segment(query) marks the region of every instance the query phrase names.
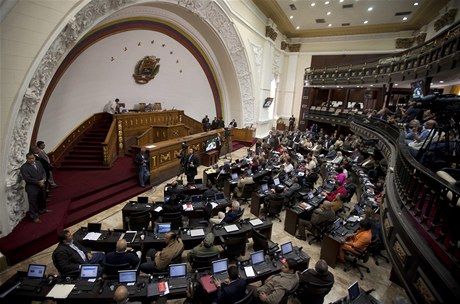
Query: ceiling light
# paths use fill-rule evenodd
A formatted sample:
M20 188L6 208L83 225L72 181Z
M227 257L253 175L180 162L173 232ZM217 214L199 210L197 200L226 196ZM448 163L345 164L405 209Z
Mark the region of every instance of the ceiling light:
M373 87L375 85L372 84L369 86Z
M291 16L288 18L292 19L295 17Z
M330 10L328 13L327 11L327 15L330 15L331 14Z
M362 23L367 24L368 22L368 20L366 20Z
M329 1L325 1L325 5L328 5L330 2Z
M300 29L300 26L297 26L296 28L297 30Z
M339 0L340 3L344 2L344 0Z
M333 24L328 24L328 27L331 27L332 25Z
M414 6L418 6L419 4L420 3L416 2L415 1Z
M313 1L313 3L311 3L311 6L314 7L316 5Z
M403 21L406 21L408 18L407 17L403 17Z
M441 84L445 82L441 80L441 81L438 82L441 83Z
M369 7L368 10L368 11L372 11L373 9L373 7Z
M394 86L398 86L397 82L396 84L395 82Z

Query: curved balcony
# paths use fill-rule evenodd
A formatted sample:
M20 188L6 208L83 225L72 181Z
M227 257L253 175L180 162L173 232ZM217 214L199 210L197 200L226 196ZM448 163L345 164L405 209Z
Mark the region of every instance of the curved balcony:
M395 82L408 81L451 72L459 67L457 63L460 58L460 23L457 22L443 33L419 46L410 49L390 57L382 59L377 62L366 63L358 65L327 67L319 69L313 69L307 68L305 72L305 79L311 85L347 85L384 84Z
M336 124L349 127L351 131L366 138L378 139L377 145L388 163L388 172L386 177L385 196L383 205L380 212L383 228L384 242L390 256L393 268L392 279L404 287L414 303L460 303L460 271L459 262L460 252L459 245L460 223L460 189L449 184L434 173L419 164L408 151L398 127L379 120L369 119L360 115L343 115L337 116L330 112L311 112L305 118L319 123Z

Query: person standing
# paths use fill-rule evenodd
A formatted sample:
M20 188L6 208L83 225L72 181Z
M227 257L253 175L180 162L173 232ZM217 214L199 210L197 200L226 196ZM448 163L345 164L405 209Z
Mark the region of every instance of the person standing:
M141 152L136 155L135 160L136 164L138 168L138 172L139 182L141 187L145 188L145 184L148 179L150 175L148 165L148 157L146 153L145 147L141 147Z
M29 213L31 220L35 223L41 223L39 218L39 214L52 211L46 209L45 187L46 185L46 173L41 163L36 161L33 153L28 153L26 156L27 161L21 166L20 171L23 178L26 183L25 190L26 191L29 204Z
M53 167L47 154L44 149L45 149L46 146L44 142L42 141L37 141L37 147L40 149L38 154L40 158L44 159L49 165L50 167L50 169L48 181L51 188L58 188L59 186L54 180L53 171L52 173Z
M200 163L199 164L199 160L194 154L194 149L190 147L189 152L190 153L186 156L185 163L185 173L187 177L187 181L188 183L192 183L194 182L194 178L197 174L197 169Z
M229 126L229 128L236 128L237 127L237 123L234 118L230 123Z
M295 118L293 114L289 119L289 125L288 130L290 131L294 131L295 123Z

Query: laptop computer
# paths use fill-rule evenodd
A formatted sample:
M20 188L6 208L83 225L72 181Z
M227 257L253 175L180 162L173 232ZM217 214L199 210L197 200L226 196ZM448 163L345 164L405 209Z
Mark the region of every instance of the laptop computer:
M197 178L199 179L194 179L195 186L196 185L202 185L203 183L203 179L201 178Z
M119 285L125 285L127 288L130 295L134 295L136 291L137 275L137 271L135 270L122 270L118 271L118 281Z
M227 273L228 265L228 259L227 258L218 260L212 262L212 267L213 275L215 279L219 279L222 282L226 279L228 278L228 271Z
M169 283L169 288L171 289L186 288L187 284L187 280L186 276L187 274L187 270L186 263L182 263L180 264L173 264L169 265L169 276L170 274Z
M217 204L218 202L218 204L227 202L227 200L225 198L225 194L223 193L218 193L216 194L215 195L215 200Z
M156 234L158 238L164 238L165 234L166 233L170 231L171 231L171 223L167 222L169 223L157 223L155 229L156 227Z
M308 196L308 200L310 200L314 198L314 193L312 192L310 192L306 195Z
M262 184L260 189L260 193L262 194L266 194L270 191L269 190L268 184Z
M140 197L137 197L137 202L140 204L148 204L148 201L149 197L142 196L138 196Z
M201 203L202 201L202 195L191 195L191 201L192 205L194 203Z
M87 227L88 232L100 232L101 230L101 228L102 224L100 223L89 223L88 222Z
M125 239L127 243L133 243L137 235L137 232L135 231L126 231L125 234L124 232L120 238L121 239Z
M283 255L285 259L289 258L293 259L297 262L301 261L302 260L300 256L294 252L292 244L292 242L288 242L281 245L281 250Z
M275 186L281 185L280 184L279 178L275 178L273 181Z
M232 173L231 176L231 182L237 182L238 180L238 173Z
M29 264L28 268L27 277L25 280L21 282L21 289L27 289L29 286L32 290L39 286L45 277L46 265L34 264Z
M370 303L369 302L369 300L362 294L359 286L358 281L355 281L348 289L348 297L349 303L358 304Z
M90 291L94 288L96 280L98 276L99 266L97 265L89 264L87 265L81 265L80 268L80 274L78 279L77 280L75 285L77 290L82 291Z
M271 270L270 266L265 262L265 257L264 252L265 251L261 250L250 254L251 260L252 265L255 273L258 275L268 272Z

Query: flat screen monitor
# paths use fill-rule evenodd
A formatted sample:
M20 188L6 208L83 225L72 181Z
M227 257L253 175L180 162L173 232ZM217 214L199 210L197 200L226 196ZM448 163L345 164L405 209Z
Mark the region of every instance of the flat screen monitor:
M217 193L215 196L216 201L223 200L225 199L225 197L224 193Z
M274 99L275 98L267 97L264 102L263 105L264 108L269 108L271 105Z
M262 184L261 187L261 192L265 192L268 191L268 184Z
M44 278L46 269L46 265L33 264L29 264L28 269L28 275L27 273L28 278Z
M293 251L292 242L289 242L282 244L281 247L282 254L285 255L291 253Z
M251 258L252 265L256 265L264 262L265 260L264 254L263 250L261 250L250 254Z
M87 226L88 232L100 232L101 230L101 223L88 223Z
M233 180L237 180L238 178L238 173L232 173L231 176L232 181Z
M123 271L119 271L118 273L119 283L130 284L136 283L137 281L137 274L136 270L125 270Z
M186 268L186 263L183 263L179 264L172 264L169 266L170 276L171 278L178 277L184 277L186 276L186 272L187 266Z
M93 278L97 278L98 272L98 265L94 265L90 264L92 265L81 265L80 272L80 278L89 279Z
M159 223L157 224L158 226L158 231L156 232L161 233L166 233L170 231L171 231L171 223Z
M420 80L412 83L411 84L412 98L415 99L419 99L425 96L425 90L424 81L422 80Z
M213 138L208 139L205 144L205 152L206 152L217 149L218 147L218 139L217 137L213 137Z
M219 259L221 260L213 261L212 264L212 269L214 274L217 273L223 272L227 271L228 267L228 259Z

